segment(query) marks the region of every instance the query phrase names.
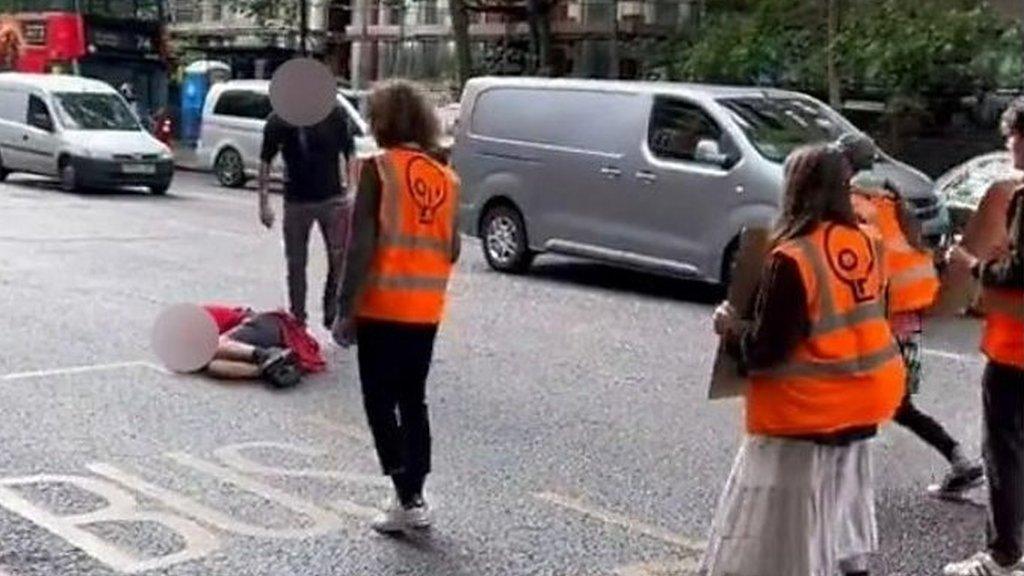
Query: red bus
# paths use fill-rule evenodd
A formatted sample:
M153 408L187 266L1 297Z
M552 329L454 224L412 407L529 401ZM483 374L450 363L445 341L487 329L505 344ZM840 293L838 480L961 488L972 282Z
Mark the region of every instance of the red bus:
M130 84L137 99L140 116L145 119L167 104L168 69L166 23L168 13L164 0L0 0L0 13L13 18L19 25L22 45L14 65L16 71L42 73L69 73L102 80L117 88Z

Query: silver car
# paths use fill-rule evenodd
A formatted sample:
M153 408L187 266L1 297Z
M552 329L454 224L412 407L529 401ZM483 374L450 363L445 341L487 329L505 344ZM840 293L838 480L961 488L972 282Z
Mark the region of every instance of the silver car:
M669 275L726 283L740 232L746 226L765 226L774 221L780 211L784 159L798 145L828 141L858 129L822 102L798 93L767 89L679 84L515 78L477 78L466 84L451 159L463 182L459 221L465 233L481 237L487 262L498 271L525 272L536 253L549 252L588 258ZM879 152L874 170L859 177L896 185L911 202L928 236L937 239L946 232L948 217L926 175Z
M241 187L258 173L263 132L266 120L272 111L269 94L270 80L232 80L215 84L207 95L203 108L197 154L202 166L212 169L221 185L227 187ZM367 125L352 101L359 102L360 93L339 88L338 103L348 116L355 140L357 157L366 157L374 154L376 147ZM272 176L279 178L283 176L283 162L279 154L272 167Z

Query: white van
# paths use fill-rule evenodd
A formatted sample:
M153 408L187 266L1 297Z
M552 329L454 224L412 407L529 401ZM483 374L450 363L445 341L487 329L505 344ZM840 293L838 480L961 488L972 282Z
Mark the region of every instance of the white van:
M170 186L173 175L173 160L171 150L147 132L115 89L102 81L72 76L13 73L0 73L0 181L12 172L24 172L58 178L64 190L134 186L146 187L155 194L164 194Z
M258 173L263 132L266 120L272 111L269 95L270 82L266 80L232 80L214 85L206 97L203 109L197 153L201 166L209 167L214 173L222 186L235 188L243 186ZM369 132L367 124L351 102L352 92L339 88L338 104L346 112L355 142L357 157L363 158L372 156L377 148ZM283 163L279 154L272 166L272 176L279 178L283 175Z

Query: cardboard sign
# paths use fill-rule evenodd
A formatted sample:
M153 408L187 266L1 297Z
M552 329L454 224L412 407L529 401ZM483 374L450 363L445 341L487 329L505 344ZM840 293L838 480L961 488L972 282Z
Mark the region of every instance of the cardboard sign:
M735 261L735 265L727 296L728 301L736 311L740 318L748 318L752 301L759 284L769 243L769 230L761 228L747 228L741 233L740 244ZM741 396L745 393L748 384L747 379L739 374L738 361L726 352L724 342L720 342L714 364L708 397L713 400Z
M1007 213L1016 183L1012 180L994 184L980 202L978 207L966 225L959 244L970 253L982 260L987 260L1001 257L1007 253L1009 245L1009 238L1006 225ZM955 267L948 267L941 276L941 288L935 304L929 312L932 315L957 315L972 304L977 296L979 287L969 270Z

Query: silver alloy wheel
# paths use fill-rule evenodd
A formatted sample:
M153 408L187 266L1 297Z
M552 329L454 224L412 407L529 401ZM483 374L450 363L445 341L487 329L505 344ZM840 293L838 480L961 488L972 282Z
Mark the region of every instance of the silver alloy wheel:
M218 155L217 167L218 177L221 183L226 186L237 186L243 177L243 171L242 160L239 154L233 150L227 150Z
M508 216L502 215L494 218L489 222L486 232L486 240L488 253L493 260L502 265L509 265L515 260L519 251L519 231L516 222Z

